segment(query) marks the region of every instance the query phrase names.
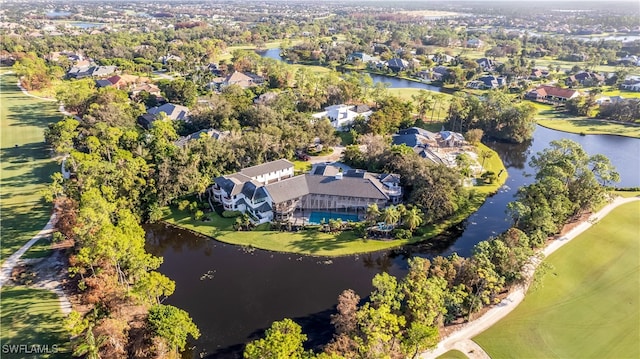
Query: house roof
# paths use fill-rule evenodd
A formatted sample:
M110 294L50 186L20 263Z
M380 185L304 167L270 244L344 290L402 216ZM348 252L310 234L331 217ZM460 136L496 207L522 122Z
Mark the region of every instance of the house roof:
M269 184L268 183L265 187L274 203L280 203L309 194L309 189L307 185L306 176L304 175L301 175ZM318 177L325 178L320 176Z
M167 103L160 106L154 107L147 110L147 113L156 116L163 111L171 120L184 120L188 117L189 111L187 107L180 105L169 103Z
M436 134L430 131L417 127L412 127L410 128L409 128L398 131L399 136L400 135L417 134L425 137L429 139L434 139L436 138Z
M568 99L573 97L577 94L579 94L579 92L575 90L556 87L554 86L542 85L534 90L541 96L551 96L560 98L564 98ZM544 94L539 91L544 90Z
M340 172L340 168L330 165L317 165L314 169L312 173L313 175L332 176L333 176Z
M219 140L226 136L229 132L228 131L222 132L212 128L204 129L188 135L180 137L175 143L177 146L184 147L188 142L193 140L197 140L204 137L213 138Z
M305 176L308 189L310 194L322 194L338 196L378 199L388 199L388 196L368 178L346 177L346 176L341 179L325 176L316 176L307 174Z
M113 85L110 81L106 80L96 80L96 86L99 88L111 86Z
M253 82L253 78L241 72L235 71L233 73L227 76L224 80L225 84L229 85L233 85L236 84L242 87L252 86Z
M408 67L408 63L407 61L400 58L393 58L387 61L387 66L389 67L404 68Z
M250 167L242 169L240 173L250 177L255 177L272 172L274 172L292 167L293 167L293 163L285 159L278 159L280 160L273 161Z
M107 78L107 82L108 81L115 85L116 84L123 78L115 74L115 76L114 76Z
M131 91L135 93L139 92L144 91L151 93L156 93L160 92L160 90L156 85L152 84L145 83L137 86L132 89Z

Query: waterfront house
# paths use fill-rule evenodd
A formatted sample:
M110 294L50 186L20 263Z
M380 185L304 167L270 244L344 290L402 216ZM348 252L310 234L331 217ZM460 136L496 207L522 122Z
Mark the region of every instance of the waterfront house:
M546 85L542 85L524 94L525 98L530 100L544 102L553 102L551 103L565 102L576 97L580 96L580 94L577 90L561 88L553 86Z
M263 223L273 221L285 221L291 219L295 211L328 211L351 212L363 211L370 205L375 203L381 208L402 202L402 190L399 176L394 174L382 174L372 173L362 170L349 170L341 172L340 168L329 165L317 165L310 173L293 176L293 163L283 159L243 169L235 174L217 177L212 185L207 191L212 201L222 204L224 210L246 212L254 223Z
M443 130L437 133L416 127L409 128L401 130L392 136L392 144L397 145L405 145L412 148L419 156L438 164L443 164L452 167L456 165L455 160L451 158L449 150L459 148L467 144L462 134L450 131Z
M406 70L409 68L409 62L403 59L399 58L393 58L389 60L388 60L386 64L389 69L394 72L398 72Z

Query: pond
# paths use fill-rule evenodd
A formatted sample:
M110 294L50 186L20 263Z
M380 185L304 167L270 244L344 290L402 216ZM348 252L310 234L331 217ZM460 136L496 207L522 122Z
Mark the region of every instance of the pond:
M436 92L440 92L440 87L429 85L428 84L399 78L370 73L370 75L373 80L374 84L379 82L388 83L390 88L419 88L428 90ZM282 58L280 55L280 48L273 48L258 52L259 55L265 58L269 58L277 60L282 62Z
M531 155L547 147L551 140L568 138L580 143L589 154L602 153L609 157L621 173L621 186L640 186L640 140L622 137L595 135L579 136L537 127L532 142L519 145L488 143L501 157L509 172L509 180L497 194L487 199L480 209L457 227L431 241L435 246L425 244L408 246L395 250L329 259L245 249L198 236L186 231L159 224L147 226L147 250L165 258L159 270L177 283L175 293L164 302L188 311L202 332L201 338L190 344L194 350L185 353L185 358L207 357L214 358L242 358L243 344L262 335L264 330L274 321L289 317L301 325L308 336L310 347L320 345L329 340L332 332L329 319L341 291L348 288L355 290L360 296L367 296L371 289L371 279L377 273L384 271L396 276L402 276L407 271L407 261L411 256L432 257L456 252L462 256L468 256L475 244L507 229L510 224L504 211L519 186L531 183L533 171L527 164Z

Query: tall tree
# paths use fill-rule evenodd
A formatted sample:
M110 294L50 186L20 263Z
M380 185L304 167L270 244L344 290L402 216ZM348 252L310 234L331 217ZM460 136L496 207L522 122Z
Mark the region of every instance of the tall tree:
M266 337L249 343L248 343L244 351L244 358L249 359L261 359L265 358L284 359L300 359L306 356L303 345L307 338L306 334L303 334L299 325L290 319L286 318L281 321L274 322L270 328L266 330Z
M154 306L149 309L148 322L153 333L166 341L169 347L173 349L176 353L180 350L184 350L186 343L187 336L191 336L195 339L199 338L200 334L199 330L190 317L187 312L173 306L160 304Z

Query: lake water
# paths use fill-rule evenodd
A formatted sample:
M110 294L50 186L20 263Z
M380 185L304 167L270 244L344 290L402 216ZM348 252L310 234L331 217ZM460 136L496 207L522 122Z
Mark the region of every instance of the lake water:
M97 23L79 22L70 22L69 25L80 28L85 29L93 28L97 28L102 27L106 25L105 23Z
M475 244L507 229L510 225L505 213L507 203L511 201L518 187L532 182L533 171L527 164L531 155L547 147L551 140L569 138L581 144L589 154L602 153L609 157L621 173L621 186L640 186L640 140L621 137L596 135L580 136L537 127L532 142L519 145L488 143L498 153L508 169L509 177L505 186L495 195L487 199L480 209L457 227L425 244L408 246L395 250L330 259L278 253L256 250L248 251L236 246L228 245L178 229L159 224L147 226L148 251L165 258L159 270L177 283L175 293L165 301L189 312L202 332L201 338L190 344L194 349L186 353L184 357L240 358L245 343L262 335L264 330L274 321L288 317L300 324L309 337L310 347L320 345L329 340L332 332L329 319L341 291L350 287L363 297L372 290L370 282L375 274L384 271L396 276L406 274L407 260L410 256L432 257L456 252L467 257ZM202 276L206 273L212 273L211 279Z
M428 90L436 92L440 92L441 88L436 86L432 86L424 83L393 77L375 74L369 74L373 80L374 84L380 82L389 84L389 88L419 88ZM259 55L266 58L270 58L275 60L282 61L282 57L280 55L280 48L275 48L262 51L258 52Z

